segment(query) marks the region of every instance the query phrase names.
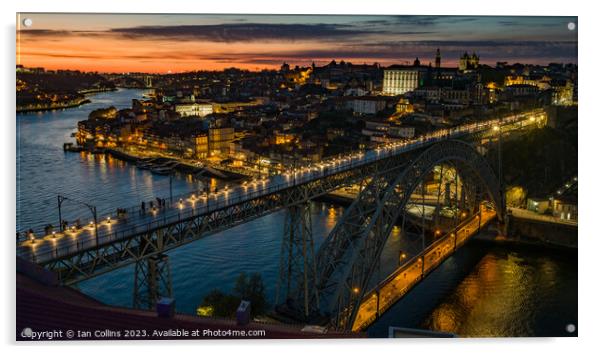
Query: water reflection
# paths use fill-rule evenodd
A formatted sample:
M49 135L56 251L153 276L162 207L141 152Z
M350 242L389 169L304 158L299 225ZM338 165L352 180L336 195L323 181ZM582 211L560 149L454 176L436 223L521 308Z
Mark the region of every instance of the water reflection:
M422 325L433 330L451 332L466 336L536 336L549 335L558 336L569 335L564 330L567 323L576 323L577 296L576 279L576 262L563 256L549 256L537 253L496 249L485 255L472 271L466 276L449 296L435 308ZM540 322L541 317L550 317L550 321ZM563 264L564 270L559 272Z

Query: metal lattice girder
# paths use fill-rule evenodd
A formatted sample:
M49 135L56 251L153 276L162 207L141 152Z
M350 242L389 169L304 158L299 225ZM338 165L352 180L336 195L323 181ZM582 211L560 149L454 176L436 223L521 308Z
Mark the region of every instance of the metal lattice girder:
M168 256L163 254L157 254L136 262L135 269L133 296L133 307L141 309L153 309L157 302L162 297L172 297L172 282Z
M286 189L279 189L248 200L233 202L219 209L208 210L196 209L179 220L159 221L141 225L133 225L127 234L111 235L100 242L92 240L84 245L74 244L60 250L56 248L43 254L27 251L20 255L57 273L59 280L64 284L72 284L138 261L149 256L173 249L208 235L236 226L280 209L304 202L342 187L364 180L369 180L371 176L398 168L410 158L411 154L421 151L437 142L429 140L421 140L420 146L412 150L396 154L386 152L377 161L371 160L326 176L321 176L308 182L301 183ZM528 126L533 115L545 116L543 109L536 109L529 112L510 115L499 120L505 131ZM470 140L477 134L490 130L491 120L475 130L461 134L462 138Z
M103 239L100 244L86 244L84 248L77 245L62 250L55 249L39 256L34 252L25 252L24 257L31 257L32 261L56 272L62 284L72 284L132 263L155 254L173 249L203 237L260 217L280 209L306 201L347 185L354 184L371 176L397 168L407 161L409 155L427 148L437 141L421 140L420 147L399 154L387 153L376 161L372 160L326 176L321 176L311 181L302 183L286 189L282 189L250 199L226 205L220 209L208 210L194 209L193 213L176 221L154 222L143 225L134 225L128 233ZM545 111L537 109L526 113L512 114L499 120L499 125L513 129L529 126L529 117L534 115L545 116ZM475 127L475 131L463 133L462 137L470 140L476 134L490 129L491 120L480 127Z
M62 284L72 284L113 270L140 260L155 254L162 253L199 239L205 236L219 232L266 215L280 209L303 203L342 187L357 183L369 176L390 171L397 171L414 152L396 155L322 178L316 179L278 192L224 207L213 211L205 212L200 211L192 216L170 223L156 225L122 239L116 239L98 246L60 256L39 263L48 269L56 272Z
M317 286L319 290L319 301L311 301L310 304L319 303L319 310L326 308L331 308L331 304L324 303L333 297L328 293L336 290L345 269L344 265L349 264L353 261L350 250L358 249L363 246L359 241L366 224L375 211L378 204L391 181L403 169L401 164L398 169L387 171L373 176L370 183L365 187L351 206L347 208L342 218L345 222L339 222L331 232L327 240L321 247L318 253L317 266L318 271Z
M313 236L312 232L310 202L301 203L287 208L285 219L281 251L280 274L277 290L276 304L282 299L293 308L303 310L296 315L300 318L308 318L310 310L310 298L317 299L317 290L315 286L315 277L316 271Z
M368 283L380 258L383 247L396 221L407 204L413 192L422 181L425 175L437 165L451 161L457 166L462 166L460 172L471 170L473 176L478 176L478 182L486 187L490 200L494 202L498 215L498 219L502 221L503 206L497 179L487 162L467 143L451 140L434 145L425 151L392 179L386 177L375 178L372 182L348 209L320 249L317 256L318 271L317 286L320 298L320 311L331 318L335 327L345 329L351 328L361 300L367 292Z

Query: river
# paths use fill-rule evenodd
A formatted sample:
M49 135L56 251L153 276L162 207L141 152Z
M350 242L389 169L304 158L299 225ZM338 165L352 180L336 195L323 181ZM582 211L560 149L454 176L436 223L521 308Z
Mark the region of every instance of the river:
M577 263L575 254L523 249L508 249L472 241L450 258L368 329L368 335L376 337L387 336L389 326L413 327L453 332L461 336L567 336L566 324L577 324ZM85 119L92 110L112 105L118 108L130 107L132 98L143 98L143 90L119 90L90 95L91 103L75 108L17 115L17 230L58 221L57 194L63 194L75 200L86 201L96 206L100 212L136 205L141 201L169 195L169 177L155 175L124 162L106 156L83 153L64 153L62 147L64 142L74 141L70 134L76 130L77 122ZM276 287L284 212L278 212L192 243L169 252L174 294L179 312L193 313L205 294L215 288L229 292L240 272L259 272L264 280L269 300L273 301ZM132 306L133 266L128 266L78 284L79 290L107 303L120 306ZM344 211L342 207L321 203L312 203L312 224L316 246L322 242ZM178 194L198 189L200 182L182 173L173 179L173 194ZM86 209L76 202L69 202L63 208L65 218L91 218ZM394 247L386 247L384 261L390 263L398 256ZM389 246L393 245L397 238L391 237Z

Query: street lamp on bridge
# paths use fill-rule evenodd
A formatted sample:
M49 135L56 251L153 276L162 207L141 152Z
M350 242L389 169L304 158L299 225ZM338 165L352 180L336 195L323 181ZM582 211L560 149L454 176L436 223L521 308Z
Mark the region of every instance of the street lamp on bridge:
M69 198L58 194L57 199L58 203L59 219L59 229L62 233L64 231L63 227L62 212L61 208L63 203L68 200L73 202L87 207L90 211L93 217L93 227L95 231L95 235L96 243L98 244L97 211L96 206L87 203L82 201L77 200L73 198Z

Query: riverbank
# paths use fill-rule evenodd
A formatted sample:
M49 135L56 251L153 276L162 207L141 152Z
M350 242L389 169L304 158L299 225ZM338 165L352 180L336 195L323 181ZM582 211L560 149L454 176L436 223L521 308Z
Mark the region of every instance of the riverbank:
M85 95L97 93L110 92L116 91L119 89L116 87L112 87L114 88L102 88L92 89L82 90L78 91L79 94L83 94Z
M524 238L509 237L501 235L496 232L491 231L487 232L486 231L478 234L473 237L474 242L484 244L503 247L516 250L521 249L533 251L546 250L566 252L570 253L572 252L577 253L578 249L576 246L550 242L543 242L539 240Z
M22 107L17 106L16 111L18 113L23 113L40 112L61 110L63 109L79 107L80 106L92 102L88 99L84 98L80 100L73 100L66 102L62 103L58 103L50 105L43 105L32 107L31 105L25 106L20 106Z
M82 90L77 92L77 93L84 96L79 98L67 101L55 103L47 104L33 104L22 106L16 106L16 113L21 113L42 112L60 110L70 108L75 108L85 104L91 103L90 99L85 96L98 93L117 91L117 88L101 88L97 89Z
M230 181L237 181L245 177L228 171L220 171L217 173L211 169L203 166L194 165L184 160L170 157L155 157L162 164L166 164L173 163L174 165L173 170L183 173L196 175L200 174L204 176ZM120 160L137 165L149 159L148 158L144 158L115 149L108 149L108 148L103 151Z

